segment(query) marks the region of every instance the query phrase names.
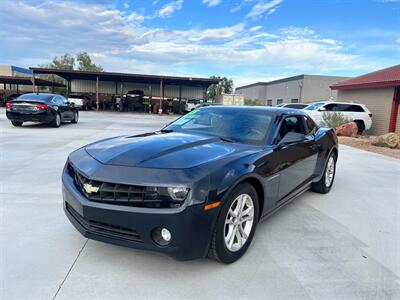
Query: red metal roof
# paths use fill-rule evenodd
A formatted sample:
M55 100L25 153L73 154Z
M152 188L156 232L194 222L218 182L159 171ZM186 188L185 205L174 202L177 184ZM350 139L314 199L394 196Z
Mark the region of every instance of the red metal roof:
M352 89L372 88L379 87L391 87L400 86L400 64L384 69L380 70L370 73L348 80L332 85L331 89L335 90Z

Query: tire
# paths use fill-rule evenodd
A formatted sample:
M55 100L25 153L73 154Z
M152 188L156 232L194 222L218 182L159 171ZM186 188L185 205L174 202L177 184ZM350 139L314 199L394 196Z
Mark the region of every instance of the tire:
M234 188L227 198L222 207L216 224L214 230L209 250L208 257L227 264L233 263L243 256L250 245L256 229L259 214L259 206L257 193L253 186L248 183L243 183ZM236 211L238 209L239 199L246 202L242 209L242 213L248 211L248 214L240 216L235 218L231 213L240 213L240 210ZM240 244L237 235L245 240ZM239 220L246 219L248 220L241 223ZM248 204L252 204L252 208ZM244 224L244 229L242 224Z
M59 113L58 112L55 116L55 117L51 123L51 126L55 128L56 128L60 127L61 123L61 117Z
M71 121L71 123L75 123L74 124L78 123L78 119L79 117L78 112L75 111L74 113L74 117Z
M362 134L365 130L365 126L364 122L360 120L353 121L356 123L358 129L357 133L360 135L362 135Z
M18 121L11 121L12 125L16 127L21 127L23 123L24 122Z
M336 173L336 163L337 159L336 155L333 151L329 156L326 163L323 174L321 178L318 182L312 184L311 190L318 193L324 194L328 193L331 189L333 185ZM329 175L328 172L331 173L329 172L333 171L333 174ZM329 180L328 177L332 177ZM331 165L333 162L333 166Z

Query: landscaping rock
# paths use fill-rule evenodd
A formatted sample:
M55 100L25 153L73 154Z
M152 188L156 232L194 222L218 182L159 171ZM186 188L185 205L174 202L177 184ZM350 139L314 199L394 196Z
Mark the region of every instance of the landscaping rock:
M355 137L357 136L358 128L356 123L355 122L351 122L339 126L335 128L336 134L339 136Z
M388 133L383 135L375 137L372 141L372 145L378 146L391 148L395 148L399 145L400 141L400 136L395 133Z

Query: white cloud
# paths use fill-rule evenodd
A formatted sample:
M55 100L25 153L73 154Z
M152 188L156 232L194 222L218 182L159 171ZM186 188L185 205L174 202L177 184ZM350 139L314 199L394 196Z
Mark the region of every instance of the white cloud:
M229 27L218 28L212 29L207 29L200 31L188 31L186 35L189 40L192 41L198 42L216 40L225 40L230 39L236 36L242 32L243 32L244 28L244 23L242 23Z
M203 0L202 3L208 7L213 7L219 5L221 2L221 0Z
M0 37L2 43L0 63L25 64L21 66L32 66L49 61L53 56L82 51L86 51L93 55L94 61L100 64L108 71L200 76L235 74L235 78L243 77L249 69L261 73L270 70L278 69L291 73L315 72L320 73L342 70L362 69L366 65L357 55L351 54L341 42L325 36L320 36L310 28L301 28L291 27L271 32L267 31L260 26L247 27L245 23L216 28L172 30L165 28L157 28L147 27L143 21L145 16L137 12L131 12L128 16L125 12L99 5L72 4L60 1L50 1L40 7L19 1L3 0L0 12Z
M276 11L277 6L283 2L283 0L273 0L269 1L261 0L254 5L251 10L246 16L247 18L256 19L260 18L265 14L270 14Z
M156 15L164 18L168 18L171 17L174 12L182 9L183 0L175 0L177 1L172 1L163 6L159 11L157 11Z
M249 31L254 32L261 30L263 27L259 25L260 26L255 26L249 29Z

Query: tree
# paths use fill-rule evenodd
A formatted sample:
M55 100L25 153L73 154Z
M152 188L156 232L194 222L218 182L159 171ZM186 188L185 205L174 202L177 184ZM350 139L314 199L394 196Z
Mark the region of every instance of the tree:
M100 72L104 70L102 67L97 65L92 62L91 58L87 52L81 52L76 55L76 59L73 55L67 53L59 57L55 56L49 64L38 65L41 67L57 69L75 70L75 69L83 71L96 71ZM77 67L76 65L77 62Z
M78 68L76 69L83 71L89 71L102 72L103 70L103 68L93 63L88 53L86 52L81 52L76 55L76 60L78 64Z
M62 69L73 70L74 68L75 62L75 58L70 54L67 53L59 57L55 56L49 64L45 64L39 66L41 67L58 69Z
M212 84L207 90L207 98L210 100L215 101L217 96L223 94L231 94L233 91L233 80L226 77L212 76L209 78L214 79L221 79L221 81L217 84Z

